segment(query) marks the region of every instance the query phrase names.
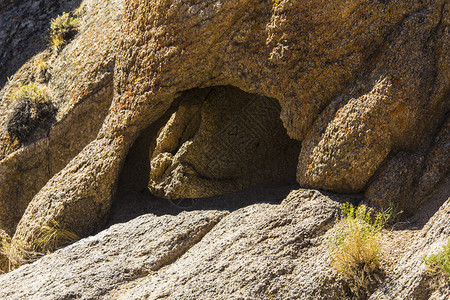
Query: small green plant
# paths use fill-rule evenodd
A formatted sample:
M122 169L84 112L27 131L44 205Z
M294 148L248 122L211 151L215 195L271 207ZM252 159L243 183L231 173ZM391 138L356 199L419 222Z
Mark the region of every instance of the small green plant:
M382 212L378 213L373 217L367 207L363 205L356 207L349 203L341 204L341 216L337 221L331 238L328 246L332 265L335 270L343 276L351 279L353 283L350 288L354 295L360 295L371 286L375 282L380 271L381 233L390 216L389 213Z
M447 242L448 243L443 246L443 249L439 252L435 254L433 254L427 257L424 257L425 262L427 265L430 271L435 272L442 272L450 281L450 237Z
M51 21L50 29L51 27L50 42L51 46L58 52L66 42L74 36L77 30L78 22L78 18L73 17L68 13L64 13Z
M41 90L36 83L29 83L31 84L21 86L18 90L15 91L11 98L14 100L22 98L27 98L35 102L45 102L47 99L46 95Z
M33 135L40 130L46 132L55 121L56 109L46 95L35 83L31 83L31 84L23 86L16 91L11 98L13 101L13 105L7 117L7 130L9 134L13 139L17 139L22 143L28 142Z

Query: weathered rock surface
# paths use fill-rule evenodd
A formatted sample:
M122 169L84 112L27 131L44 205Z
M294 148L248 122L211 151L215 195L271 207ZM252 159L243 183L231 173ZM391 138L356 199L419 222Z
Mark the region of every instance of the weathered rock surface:
M394 38L386 40L379 47L371 66L363 71L361 77L348 87L349 92L344 91L321 115L304 141L299 159L298 180L301 185L338 191L355 192L362 190L389 153L404 150L414 151L426 146L430 141L430 135L442 120L450 105L449 83L450 43L448 27L450 7L448 3L431 3L426 7L405 15L392 33ZM388 4L396 3L392 0Z
M315 191L293 191L280 205L258 204L246 207L231 213L218 224L198 243L172 264L159 272L157 276L149 276L128 284L116 292L110 294L112 298L126 299L157 298L166 297L172 299L185 298L189 299L246 298L263 299L267 298L304 299L338 299L344 296L343 283L336 279L336 274L330 269L325 248L323 244L325 232L333 225L334 216L338 209L339 202Z
M128 222L114 225L97 235L86 238L14 271L0 276L0 297L7 299L57 299L66 298L89 299L227 299L353 299L345 281L331 267L327 247L327 240L341 202L358 200L353 197L321 193L313 190L293 190L280 204L260 203L229 211L201 210L157 216L153 214L142 215ZM450 201L448 199L420 231L415 241L399 262L396 269L375 292L370 299L447 299L450 294L450 285L438 277L428 275L422 256L434 253L450 235ZM442 203L442 199L449 191L445 185L433 200Z
M413 153L399 152L393 157L386 161L385 165L381 167L367 188L365 193L365 197L369 203L376 204L383 207L394 206L411 214L414 214L418 208L425 204L428 194L440 183L445 182L448 178L450 167L450 119L447 118L440 131L436 136L429 149Z
M35 248L34 239L44 227L56 223L84 237L102 230L110 214L113 196L146 190L167 198L202 197L237 190L260 182L295 178L301 186L341 193L365 194L367 202L387 206L390 202L416 216L430 202L430 191L448 182L449 159L450 57L450 5L447 0L335 1L309 0L249 0L221 1L125 0L122 20L122 1L84 0L77 35L58 54L47 49L23 63L42 48L35 46L42 42L26 40L34 23L24 22L24 35L13 36L19 31L12 15L27 15L31 1L21 0L14 8L9 0L1 2L0 36L9 40L0 39L0 67L14 75L0 90L0 228L2 237L23 248L24 260ZM330 269L324 242L341 198L312 191L295 191L281 204L255 204L227 214L219 211L185 213L175 216L148 216L117 226L0 278L1 293L6 297L157 298L212 298L217 297L335 299L350 295L345 282ZM429 296L444 300L449 294L447 284L438 288L426 274L419 255L431 253L448 235L448 201L435 202L442 208L429 220L413 246L372 297L419 299ZM28 143L21 143L8 136L6 122L14 88L36 80L58 110L55 125ZM155 254L154 269L145 267L147 257L135 258L126 254L143 248ZM132 265L130 270L107 259L94 260L104 252ZM43 270L60 270L56 277L45 271L46 281L36 281ZM105 276L91 266L102 263L109 274ZM90 259L85 266L76 251L84 253ZM89 281L95 282L84 291L79 287ZM65 293L58 280L72 287ZM442 197L448 199L448 189L444 189ZM264 123L255 134L253 127ZM170 228L173 221L181 230ZM20 50L19 59L10 60ZM71 272L80 269L81 277ZM53 290L46 287L51 280Z
M35 299L50 299L72 297L83 299L133 299L167 297L171 299L205 299L237 297L252 298L301 298L332 299L341 298L343 294L343 283L336 280L336 274L330 269L323 243L327 229L332 225L340 202L315 191L294 191L280 204L254 204L229 213L216 211L195 211L163 216L147 215L141 216L127 223L117 224L95 236L84 239L28 265L0 277L0 297L8 299L24 298Z
M0 195L0 227L12 234L30 201L52 176L62 169L85 145L94 139L106 115L112 99L113 89L112 81L116 47L120 25L122 1L84 1L80 10L78 34L58 55L47 50L34 57L21 68L0 92L0 139ZM13 103L11 97L15 90L23 85L42 80L39 87L46 91L51 102L58 110L57 121L47 132L24 144L12 139L7 130L7 116ZM28 10L20 6L7 12L4 17L14 14L27 16ZM38 29L36 36L45 35L48 40L49 23L45 29ZM40 42L39 47L48 44L47 39ZM24 57L22 53L13 61L17 61ZM42 72L46 73L46 79L41 79ZM12 23L5 21L4 26ZM10 35L17 34L15 30ZM23 31L18 36L25 35ZM22 48L17 44L17 50Z
M200 240L209 230L225 216L227 212L209 211L184 213L174 216L167 215L158 217L154 215L143 215L128 223L115 225L95 236L87 238L43 258L33 264L25 266L0 278L0 298L5 299L45 299L68 298L97 299L101 296L125 283L158 271L184 253L194 244Z
M442 247L450 237L450 202L448 184L450 183L447 179L446 186L440 189L440 194L437 195L437 199L442 198L447 199L438 210L430 219L423 228L415 240L411 242L409 249L399 262L393 274L389 276L377 291L371 295L370 299L448 299L450 296L450 281L441 274L429 274L423 258L442 250Z
M449 108L449 39L448 24L449 6L446 1L360 1L356 3L312 1L270 1L197 2L168 0L157 2L142 1L126 3L118 61L115 70L115 99L96 141L92 142L36 195L20 223L15 238L26 241L40 226L53 219L83 234L91 232L105 220L109 209L112 190L118 177L120 166L132 144L145 128L163 116L179 93L193 88L223 85L233 85L245 91L277 99L281 106L281 118L290 137L303 140L296 177L301 185L341 192L361 192L389 154L401 150L415 151L429 146L431 139L429 132L434 132ZM167 157L160 160L163 167L168 162ZM170 177L185 176L182 171Z

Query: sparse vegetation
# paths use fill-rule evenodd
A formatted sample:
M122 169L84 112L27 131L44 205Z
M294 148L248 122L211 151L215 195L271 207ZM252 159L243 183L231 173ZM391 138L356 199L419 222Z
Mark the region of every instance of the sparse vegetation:
M7 239L2 239L0 246L0 252L1 262L0 267L2 272L5 273L9 272L19 267L25 263L24 258L30 256L23 246L23 244L17 241L13 241L9 238Z
M449 281L450 279L450 238L449 238L441 251L435 254L433 254L427 257L424 257L425 262L429 268L430 272L441 272L446 276Z
M83 2L80 6L73 11L73 15L78 17L82 16L85 12L86 8L86 4L84 3Z
M27 98L35 102L42 102L46 101L46 96L44 92L34 83L31 83L27 85L23 85L22 87L15 91L11 98L14 100L22 98Z
M6 273L15 269L26 263L33 261L35 259L44 255L52 253L60 247L79 239L78 235L72 231L62 228L57 222L53 221L48 225L44 225L36 236L32 238L32 242L30 246L27 246L18 240L13 240L8 237L2 237L0 245L0 272Z
M44 72L49 68L48 64L45 59L41 56L38 56L36 60L36 66L38 70L38 72Z
M373 217L367 207L363 205L356 207L348 203L341 205L341 217L337 220L333 235L329 242L329 249L332 265L338 273L351 280L352 283L350 287L353 294L363 298L364 291L369 290L372 285L378 281L378 277L381 272L380 267L381 237L382 231L390 216L389 213L378 213Z
M57 222L53 221L50 225L44 225L38 235L34 240L34 251L35 251L44 255L54 252L57 248L68 244L74 241L79 239L78 235L72 231L62 228Z
M46 132L55 121L56 109L44 93L36 84L32 83L31 84L22 86L12 96L13 104L11 111L8 115L7 126L7 130L12 139L18 139L21 143L28 142L33 135L40 129Z
M35 61L36 73L36 77L42 81L46 81L48 78L49 73L49 69L50 67L45 54L44 53L46 52L44 52L37 56L36 57Z
M59 51L66 42L74 36L77 30L78 22L78 18L72 17L70 13L64 13L51 21L51 26L50 43L55 51Z

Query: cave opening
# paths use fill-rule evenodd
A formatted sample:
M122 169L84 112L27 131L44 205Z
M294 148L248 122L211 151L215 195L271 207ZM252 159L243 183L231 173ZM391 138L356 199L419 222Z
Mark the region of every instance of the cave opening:
M170 213L171 208L182 210L193 207L205 209L210 208L232 209L258 202L272 202L281 201L296 184L296 167L301 144L297 141L289 138L280 118L280 105L276 99L245 92L233 86L214 86L206 88L198 88L186 91L176 98L165 115L145 129L136 140L126 158L119 177L117 192L113 203L112 218L121 221L128 219L124 211L128 209L130 217L147 212L158 213ZM113 216L119 212L123 216Z

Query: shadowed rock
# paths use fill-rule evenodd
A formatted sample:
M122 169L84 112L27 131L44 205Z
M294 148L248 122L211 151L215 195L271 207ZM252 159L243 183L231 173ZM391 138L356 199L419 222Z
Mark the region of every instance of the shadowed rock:
M294 179L299 146L298 142L289 138L279 118L279 104L273 99L245 93L236 88L228 87L214 87L203 91L193 91L181 96L179 108L160 131L152 154L149 187L155 195L168 198L197 198L218 195L243 189L248 186L263 182L282 182Z

